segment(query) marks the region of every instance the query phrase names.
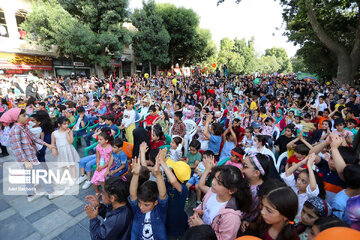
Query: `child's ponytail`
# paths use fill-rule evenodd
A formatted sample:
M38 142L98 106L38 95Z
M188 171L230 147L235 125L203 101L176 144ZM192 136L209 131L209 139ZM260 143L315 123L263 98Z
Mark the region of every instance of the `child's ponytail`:
M294 235L295 237L297 234L297 232L294 226L294 223L290 221L286 224L285 225L279 233L277 238L275 239L278 240L285 240L294 239Z

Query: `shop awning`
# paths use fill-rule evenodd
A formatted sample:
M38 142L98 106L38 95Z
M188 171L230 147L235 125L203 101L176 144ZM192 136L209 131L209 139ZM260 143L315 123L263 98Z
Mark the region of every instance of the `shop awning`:
M1 64L0 62L0 69L8 69L25 70L52 70L52 66L48 66L34 65L24 65L6 64Z

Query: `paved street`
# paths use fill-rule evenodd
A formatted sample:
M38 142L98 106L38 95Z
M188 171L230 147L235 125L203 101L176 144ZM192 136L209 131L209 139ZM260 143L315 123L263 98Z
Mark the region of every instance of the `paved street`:
M62 196L56 199L50 200L45 196L31 203L28 204L26 196L11 196L3 194L3 163L12 161L11 157L0 158L0 165L1 169L0 174L1 183L0 202L0 233L1 239L8 240L33 240L44 239L81 240L90 239L89 229L89 221L84 211L85 202L84 197L89 194L95 194L92 186L86 190L80 189L79 195L74 195ZM54 159L48 150L46 157L47 161L54 161ZM80 156L84 155L82 149L80 150Z

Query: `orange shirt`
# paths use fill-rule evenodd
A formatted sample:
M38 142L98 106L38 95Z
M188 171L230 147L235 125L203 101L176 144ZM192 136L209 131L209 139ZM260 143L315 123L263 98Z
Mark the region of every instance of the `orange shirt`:
M322 129L322 125L323 121L330 119L328 117L324 117L320 116L318 117L319 121L318 129Z

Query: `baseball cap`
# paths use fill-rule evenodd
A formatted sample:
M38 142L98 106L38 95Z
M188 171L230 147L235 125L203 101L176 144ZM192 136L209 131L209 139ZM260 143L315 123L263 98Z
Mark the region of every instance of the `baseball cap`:
M261 123L257 122L253 122L252 125L253 128L260 128L261 127Z
M178 161L176 162L172 160L169 157L166 162L169 167L173 170L176 176L181 183L190 179L191 173L191 169L189 165L186 162L182 161Z

